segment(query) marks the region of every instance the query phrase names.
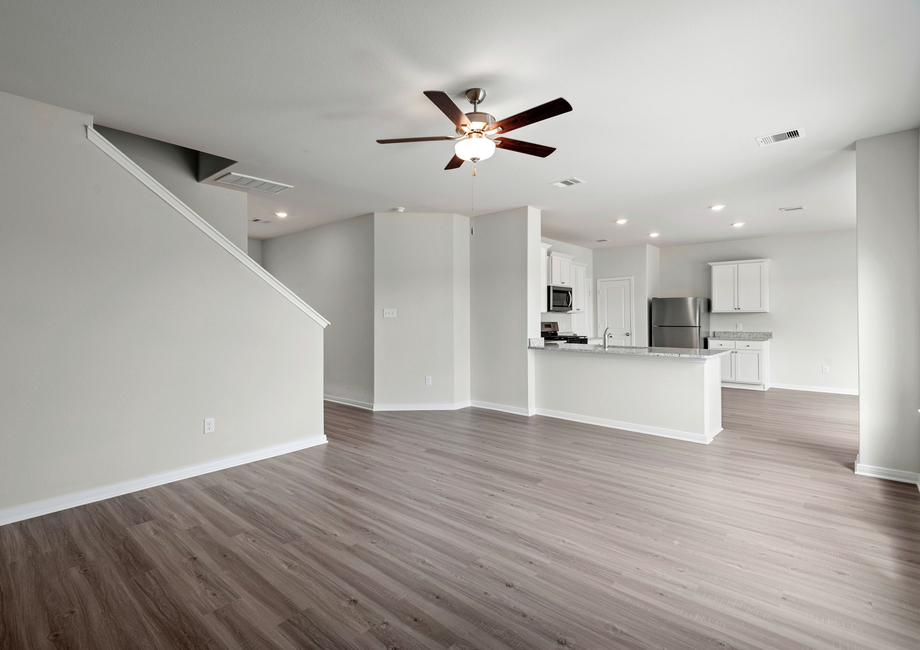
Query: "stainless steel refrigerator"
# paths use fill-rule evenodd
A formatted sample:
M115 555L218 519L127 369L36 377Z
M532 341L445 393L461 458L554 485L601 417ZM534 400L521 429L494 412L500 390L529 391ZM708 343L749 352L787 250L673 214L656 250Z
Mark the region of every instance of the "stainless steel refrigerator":
M651 298L650 347L706 348L706 339L709 335L709 302L708 298L689 297L685 298Z

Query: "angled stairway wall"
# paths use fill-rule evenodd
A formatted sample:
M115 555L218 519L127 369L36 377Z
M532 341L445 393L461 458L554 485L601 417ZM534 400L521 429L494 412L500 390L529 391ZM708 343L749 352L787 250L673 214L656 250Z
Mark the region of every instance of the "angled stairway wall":
M0 259L0 496L0 524L323 442L323 319L271 280L257 265L247 266L230 242L183 216L87 138L88 116L0 92ZM205 436L202 428L204 417L217 418L217 433Z

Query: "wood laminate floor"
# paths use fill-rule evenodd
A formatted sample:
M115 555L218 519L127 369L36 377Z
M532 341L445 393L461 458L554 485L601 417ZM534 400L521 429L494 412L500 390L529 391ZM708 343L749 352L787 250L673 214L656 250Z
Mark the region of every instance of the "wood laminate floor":
M864 648L873 650L920 647L920 500L917 487L855 476L851 467L857 451L856 397L775 390L766 393L723 389L724 430L709 447L540 417L529 418L482 410L374 413L327 403L327 445L0 528L0 648L170 648L539 649Z

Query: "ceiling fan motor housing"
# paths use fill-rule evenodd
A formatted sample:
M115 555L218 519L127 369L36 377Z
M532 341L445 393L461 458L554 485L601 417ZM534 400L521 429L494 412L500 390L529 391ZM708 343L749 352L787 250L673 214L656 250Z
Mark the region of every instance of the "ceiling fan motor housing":
M493 115L482 112L471 112L465 114L471 124L472 129L465 130L461 127L456 128L457 135L464 135L471 131L469 130L476 131L480 130L484 131L488 130L488 126L496 122L496 120Z

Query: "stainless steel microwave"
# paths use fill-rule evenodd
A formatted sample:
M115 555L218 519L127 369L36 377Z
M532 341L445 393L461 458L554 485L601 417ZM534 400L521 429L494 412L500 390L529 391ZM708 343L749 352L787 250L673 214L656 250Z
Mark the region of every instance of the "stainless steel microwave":
M570 312L573 308L573 288L564 286L548 286L548 299L547 303L549 312Z

